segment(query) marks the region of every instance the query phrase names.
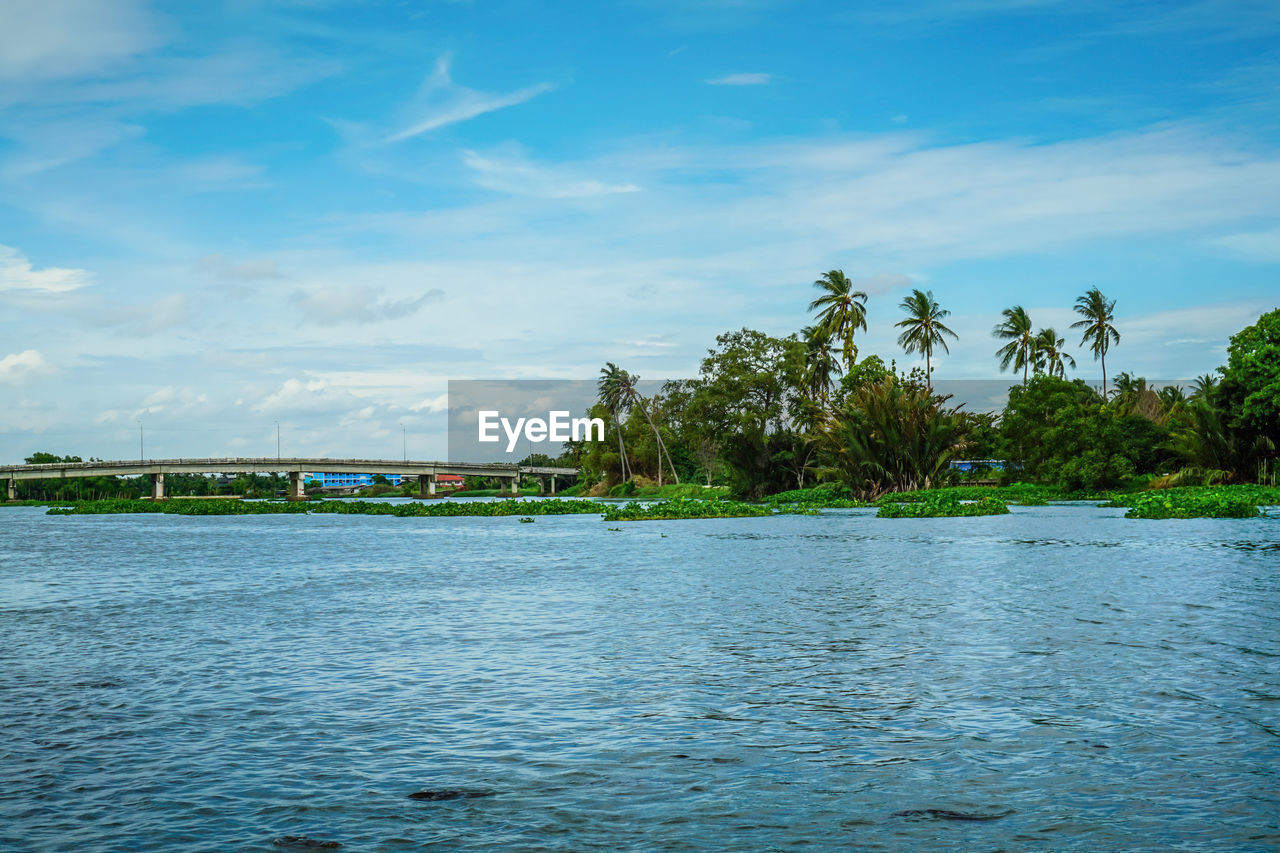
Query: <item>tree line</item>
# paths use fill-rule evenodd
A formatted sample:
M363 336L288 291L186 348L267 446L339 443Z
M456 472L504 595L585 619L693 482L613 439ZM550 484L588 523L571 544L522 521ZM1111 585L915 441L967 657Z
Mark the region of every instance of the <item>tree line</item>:
M839 270L831 270L813 282L819 293L809 304L814 323L789 336L773 336L747 328L719 335L693 379L669 382L648 399L639 392L640 378L611 361L600 371L596 404L587 413L609 425L607 443L571 442L558 462L579 467L596 494L629 482L692 482L730 486L738 494L755 497L821 482L839 482L861 497L946 484L959 476L950 463L963 459L999 460L1000 477L1055 483L1067 489L1111 488L1140 477L1162 484L1255 481L1275 477L1276 444L1280 442L1280 310L1272 311L1231 339L1227 364L1196 381L1194 387L1154 389L1126 371L1109 380L1106 360L1122 339L1115 322L1115 303L1094 287L1075 300L1079 320L1070 326L1104 371L1101 390L1066 375L1077 366L1064 338L1052 327L1036 328L1024 306L1006 308L992 331L999 367L1022 375L1001 413L968 412L933 390L934 355L959 337L945 322L950 315L930 291L915 289L901 301L898 343L906 353L924 357L924 367L903 372L874 354L860 359L856 333L867 330L866 296Z

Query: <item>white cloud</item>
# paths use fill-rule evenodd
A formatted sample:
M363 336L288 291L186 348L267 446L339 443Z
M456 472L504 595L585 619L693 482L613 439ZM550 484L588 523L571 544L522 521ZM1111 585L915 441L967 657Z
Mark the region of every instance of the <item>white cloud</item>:
M549 168L533 164L519 154L509 155L483 155L473 151L463 151L464 163L475 173L478 184L487 188L508 193L549 198L572 198L635 192L641 188L630 183L612 184L574 174L573 167Z
M1269 230L1256 232L1244 232L1225 236L1214 239L1212 243L1251 260L1266 262L1280 262L1280 226Z
M397 299L384 298L382 288L361 287L323 286L310 290L300 290L295 293L292 300L300 309L306 318L312 322L324 325L335 325L351 323L364 324L411 316L430 303L444 299L444 290L432 287L420 296Z
M18 384L33 376L49 372L49 366L41 354L35 350L27 350L0 358L0 384Z
M90 285L93 275L84 269L59 268L50 267L42 269L35 269L29 260L16 248L0 245L0 291L28 291L50 293L62 293L74 290Z
M134 338L146 338L172 331L177 327L187 325L196 316L192 309L192 300L185 293L174 293L146 303L130 304L95 303L84 307L82 313L89 324L102 328L112 329L119 335Z
M499 109L524 103L554 88L550 83L542 83L505 94L484 93L453 83L450 72L450 58L446 56L438 60L435 69L423 86L410 111L416 114L407 127L386 137L388 142L398 142L456 123L468 120Z
M769 84L771 80L771 75L767 73L736 73L704 81L710 85L719 85L740 86L763 85Z
M128 59L151 48L158 42L156 26L141 0L5 0L0 13L0 79L49 79L95 72Z

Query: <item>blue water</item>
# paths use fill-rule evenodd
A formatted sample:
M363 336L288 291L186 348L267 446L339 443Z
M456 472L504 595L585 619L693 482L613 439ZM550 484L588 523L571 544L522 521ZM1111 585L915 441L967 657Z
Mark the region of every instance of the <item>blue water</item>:
M0 850L265 851L286 834L342 843L344 851L883 850L1278 850L1280 833L1280 520L1126 521L1118 509L1017 507L1010 517L880 521L859 510L808 517L606 524L594 516L507 518L45 516L40 508L0 510ZM409 800L411 792L457 788L493 796L437 802Z

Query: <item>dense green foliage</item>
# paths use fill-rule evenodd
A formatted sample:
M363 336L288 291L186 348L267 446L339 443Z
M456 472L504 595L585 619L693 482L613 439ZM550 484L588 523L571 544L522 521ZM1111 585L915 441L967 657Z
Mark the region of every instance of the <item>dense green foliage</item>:
M1009 514L1009 509L1003 501L995 497L985 496L972 502L964 503L953 497L935 494L924 500L906 503L882 502L877 513L877 518L918 518L983 516Z
M1139 414L1124 414L1120 408L1108 404L1081 380L1064 380L1044 374L1033 376L1025 386L1013 386L1001 426L1007 457L1019 461L1018 475L1056 485L1065 490L1117 488L1137 475L1154 471L1163 457L1157 449L1168 438L1168 430Z
M823 449L827 451L830 470L858 496L873 499L886 492L933 488L951 479L950 463L963 450L970 422L958 409L949 408L925 386L912 380L889 376L855 389L827 419L821 431Z
M1232 337L1228 350L1228 364L1221 369L1222 377L1218 391L1221 406L1229 413L1229 426L1265 439L1270 443L1272 455L1280 441L1280 308L1260 316L1257 322Z
M79 502L65 507L50 507L49 515L152 513L187 515L330 514L388 515L402 517L520 516L602 513L604 507L592 501L548 499L460 502L440 501L403 503L352 501L248 501L215 499L199 500L172 499L163 501L137 500L108 500Z

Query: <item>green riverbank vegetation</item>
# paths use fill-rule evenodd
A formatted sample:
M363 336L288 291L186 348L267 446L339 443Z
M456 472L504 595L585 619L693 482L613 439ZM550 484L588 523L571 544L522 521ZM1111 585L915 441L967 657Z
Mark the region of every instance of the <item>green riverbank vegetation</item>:
M859 355L856 333L867 329L866 297L837 269L818 278L813 324L782 338L747 328L719 335L693 379L669 382L648 398L638 393L640 378L611 362L601 370L598 400L587 415L605 419L607 442L571 444L556 463L580 468L580 494L624 497L631 488L694 483L752 501L820 488L826 501L873 502L886 495L932 491L975 481L1022 490L1013 495L975 491L962 501L987 496L1031 506L1050 500L1105 499L1113 493L1184 486L1274 484L1280 431L1280 309L1269 312L1230 339L1226 364L1187 387L1153 387L1123 369L1122 331L1115 322L1115 304L1094 288L1077 299L1071 333L1104 373L1098 388L1068 374L1078 365L1065 336L1036 324L1023 306L1006 308L993 330L995 362L1017 378L999 412L971 412L934 390L935 354L946 352L957 335L945 325L949 313L929 291L913 291L900 305L899 343L905 353L923 357L924 367L905 371L875 354ZM996 461L987 469L962 474L951 462L976 459Z

